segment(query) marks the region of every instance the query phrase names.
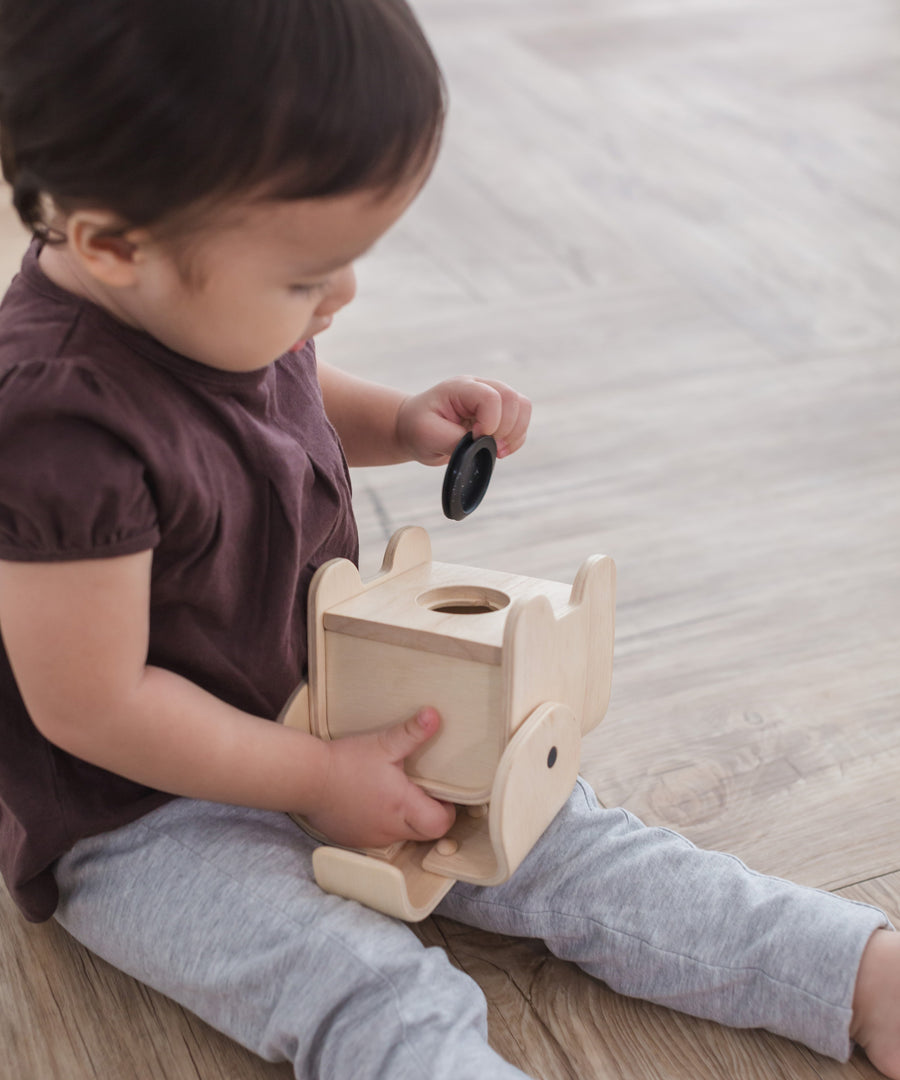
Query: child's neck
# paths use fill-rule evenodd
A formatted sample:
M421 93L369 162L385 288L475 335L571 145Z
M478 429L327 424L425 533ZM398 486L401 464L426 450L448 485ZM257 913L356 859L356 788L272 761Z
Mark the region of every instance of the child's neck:
M49 280L60 288L102 308L119 321L130 326L137 326L137 323L122 304L116 290L109 289L99 282L73 257L67 244L44 244L38 256L40 268Z

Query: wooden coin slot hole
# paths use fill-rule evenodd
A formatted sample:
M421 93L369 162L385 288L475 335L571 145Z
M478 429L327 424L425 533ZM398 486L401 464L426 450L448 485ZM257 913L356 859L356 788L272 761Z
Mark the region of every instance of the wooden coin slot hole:
M510 598L502 591L474 586L448 586L434 589L420 595L417 599L418 604L438 613L466 615L487 614L501 610L509 604Z

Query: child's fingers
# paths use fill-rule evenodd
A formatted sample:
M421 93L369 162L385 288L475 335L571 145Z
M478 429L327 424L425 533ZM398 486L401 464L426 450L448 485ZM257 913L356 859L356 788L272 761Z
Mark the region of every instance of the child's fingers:
M452 804L433 799L413 783L409 781L404 810L404 823L411 831L414 839L435 839L445 834L455 820L455 808ZM423 708L416 716L381 733L379 738L390 759L398 764L437 732L441 722L437 713L433 708Z
M478 381L489 387L499 395L501 408L493 429L480 422L473 427L473 435L488 434L493 435L498 447L498 456L505 457L517 450L523 444L531 415L531 402L525 397L506 384L499 381L480 379Z
M439 716L434 708L423 708L415 716L380 733L378 738L390 761L394 763L399 763L436 733L440 725Z
M505 456L514 452L522 446L525 440L532 413L532 403L526 398L518 394L518 408L514 422L505 435L504 439L506 446Z
M467 422L471 427L472 432L475 437L485 434L493 434L501 424L503 417L503 396L499 388L504 385L473 377L461 377L444 384L449 392L449 402L460 423Z
M425 393L408 398L398 414L398 429L399 441L415 459L425 464L434 465L445 463L465 432L470 430L475 438L485 435L492 435L497 442L498 456L505 457L517 450L524 441L531 414L531 402L502 381L462 376L444 381Z
M418 838L425 840L437 839L446 833L454 823L456 814L453 804L439 801L430 797L422 789L411 784L410 795L406 810L405 823Z

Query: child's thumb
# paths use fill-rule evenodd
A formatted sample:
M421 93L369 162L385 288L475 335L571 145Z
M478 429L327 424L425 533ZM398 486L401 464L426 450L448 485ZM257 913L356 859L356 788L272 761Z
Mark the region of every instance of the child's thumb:
M413 717L382 732L380 738L384 747L392 761L400 762L434 735L440 727L440 717L434 708L423 708Z

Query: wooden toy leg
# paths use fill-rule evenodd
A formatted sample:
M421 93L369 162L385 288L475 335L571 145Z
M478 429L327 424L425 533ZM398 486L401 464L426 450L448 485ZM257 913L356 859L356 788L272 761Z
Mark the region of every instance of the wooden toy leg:
M419 921L427 917L455 883L453 878L428 872L421 865L423 855L432 845L408 842L390 862L357 852L326 846L318 848L313 852L313 867L317 883L325 891L358 901L385 914L407 921Z

